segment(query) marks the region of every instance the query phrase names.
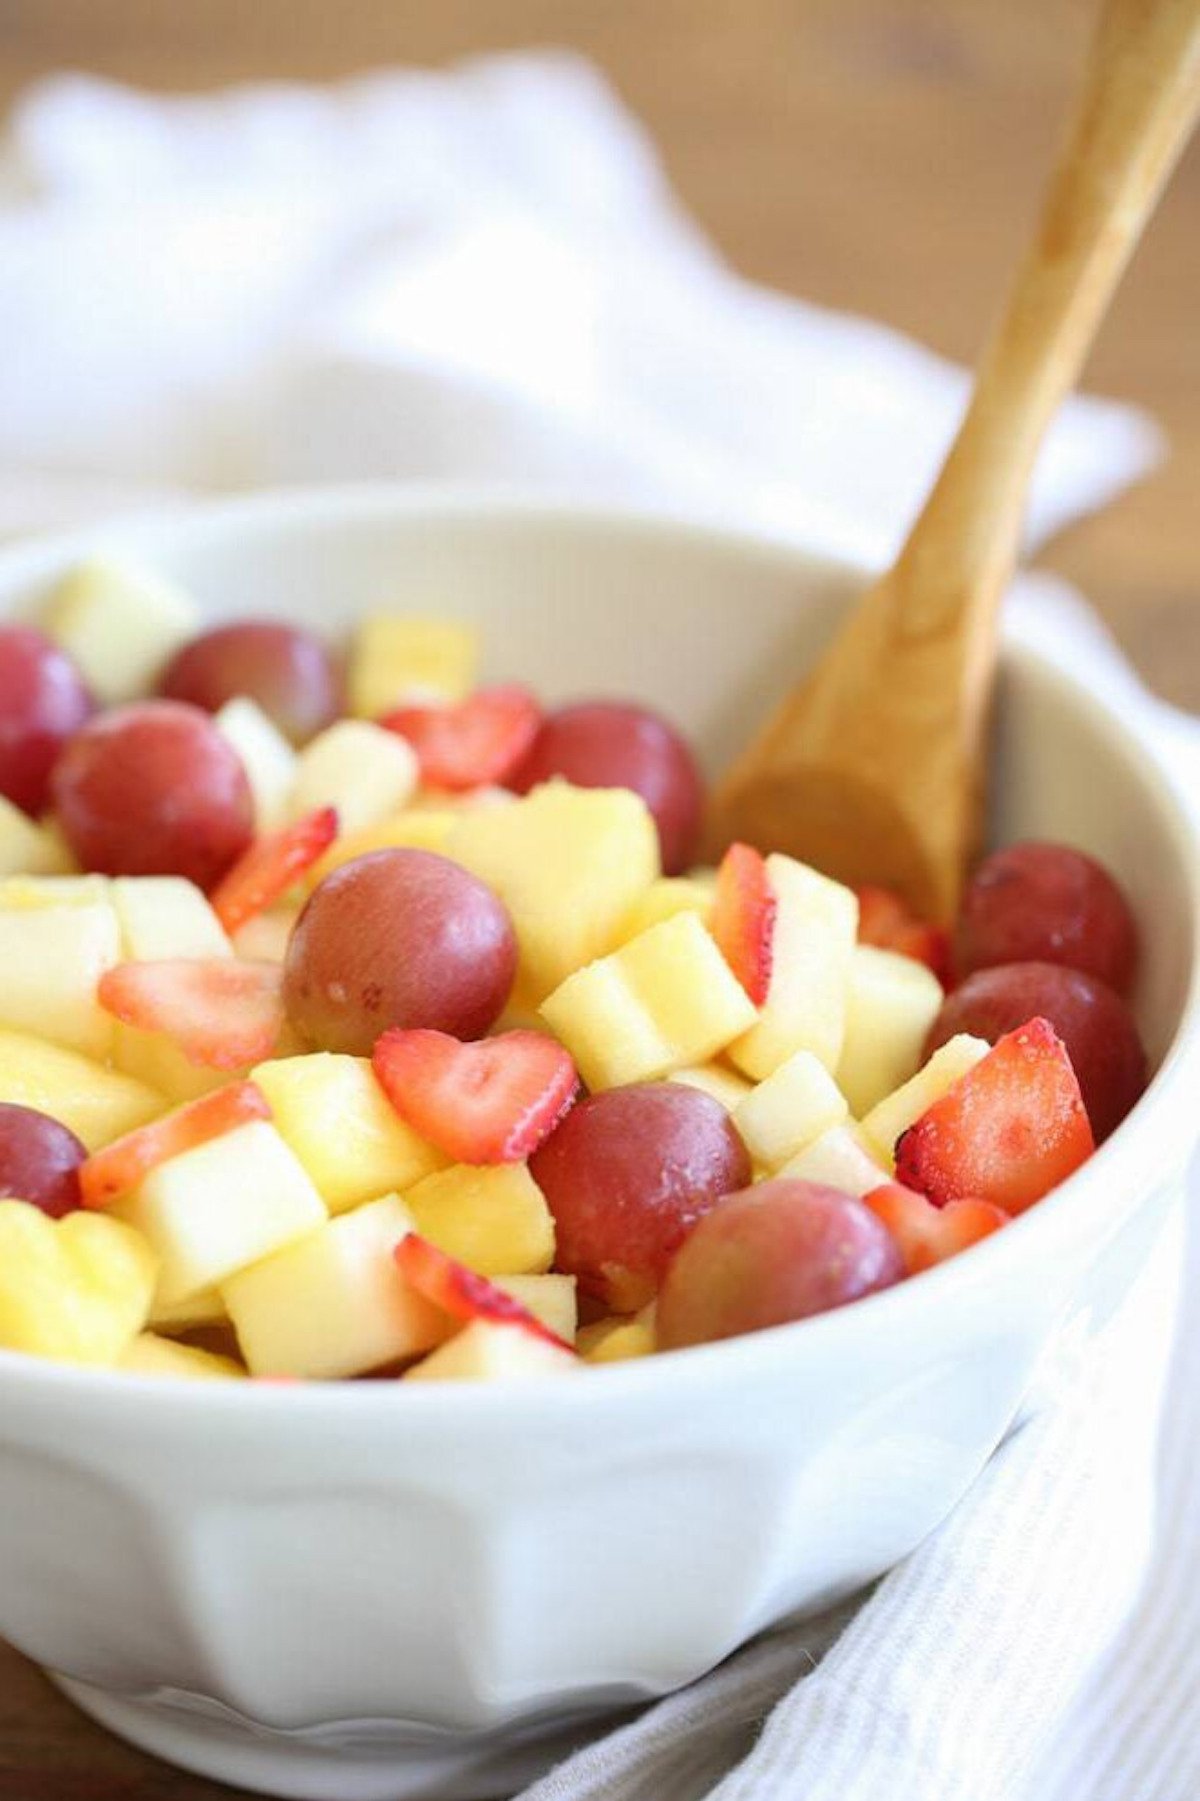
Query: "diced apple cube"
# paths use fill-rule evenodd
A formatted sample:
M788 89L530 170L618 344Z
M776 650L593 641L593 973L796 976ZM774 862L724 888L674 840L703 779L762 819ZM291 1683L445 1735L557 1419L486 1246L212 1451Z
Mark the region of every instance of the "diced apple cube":
M756 1164L774 1171L827 1131L845 1122L849 1113L846 1099L823 1064L808 1050L794 1053L740 1102L733 1114L734 1124Z
M106 559L94 558L72 570L51 596L45 614L45 628L73 658L97 699L106 705L132 700L150 690L169 657L201 628L198 610L190 597L175 585L148 571Z
M22 872L37 874L51 874L72 869L72 862L64 843L54 830L31 819L4 796L0 796L0 876Z
M491 1381L518 1381L578 1373L580 1362L572 1353L516 1325L476 1320L405 1373L405 1381L466 1380Z
M68 1127L92 1152L157 1117L168 1108L166 1098L145 1084L69 1050L32 1036L0 1030L0 1099L46 1112Z
M694 1088L716 1100L732 1114L744 1098L752 1092L752 1085L745 1077L717 1062L709 1062L676 1070L666 1078L670 1082Z
M315 737L299 755L287 811L291 820L328 806L336 808L341 831L354 832L373 825L402 808L416 787L419 766L412 748L401 736L364 720L340 720Z
M731 1060L756 1082L764 1079L797 1050L808 1049L831 1072L836 1068L843 1040L848 976L857 929L858 903L853 891L787 856L772 853L766 860L767 876L777 904L773 943L773 963L767 997L756 1023L728 1049Z
M895 1145L899 1138L918 1118L986 1055L990 1047L986 1041L967 1034L958 1034L942 1045L916 1074L875 1106L861 1122L862 1132L885 1161L890 1172L894 1164Z
M110 1218L78 1211L54 1221L39 1209L20 1200L1 1200L0 1205L0 1346L71 1363L109 1365L116 1362L146 1322L157 1275L157 1260L149 1245L130 1227Z
M181 1301L165 1306L156 1293L149 1315L148 1326L152 1331L169 1334L188 1331L197 1328L227 1324L228 1316L219 1290L214 1287L197 1292Z
M491 1274L490 1279L493 1284L519 1302L542 1324L569 1344L574 1344L578 1317L576 1283L574 1276L554 1274L512 1275Z
M598 1364L625 1361L653 1354L656 1350L655 1305L651 1303L636 1315L606 1317L580 1329L576 1343L579 1356L589 1363Z
M635 902L622 925L619 942L626 943L651 927L683 911L694 911L705 925L709 923L716 879L689 877L659 877Z
M537 1274L549 1270L554 1257L555 1239L553 1220L544 1196L524 1163L483 1166L456 1165L425 1178L404 1195L419 1234L447 1254L481 1274Z
M509 807L463 811L444 851L489 885L510 910L520 948L519 1002L536 1006L571 973L607 953L619 941L622 923L637 898L659 875L658 835L642 799L625 789L581 789L557 780L539 787Z
M833 1187L860 1198L891 1178L891 1169L877 1153L872 1142L855 1125L840 1125L829 1129L786 1163L777 1173L781 1176Z
M469 627L447 620L377 612L362 619L354 636L348 672L348 692L352 712L361 718L374 719L405 704L461 701L473 685L478 661L478 637Z
M245 1378L246 1370L233 1359L192 1345L181 1344L148 1331L135 1338L120 1358L118 1366L123 1372L144 1376L213 1381Z
M852 953L847 994L845 1035L836 1075L854 1115L861 1118L918 1069L925 1039L944 998L941 984L927 967L910 957L860 943Z
M675 1070L704 1060L723 1048L755 1018L755 1009L696 914L686 910L653 927L615 952L568 977L542 1005L543 1017L571 1052L588 1087L593 1091L661 1077Z
M271 1124L259 1119L198 1145L157 1165L132 1193L114 1202L108 1210L139 1230L161 1257L158 1302L168 1306L213 1285L221 1286L232 1274L322 1225L327 1218L325 1206L302 1166Z
M195 884L179 876L121 877L111 881L110 894L121 929L124 961L148 961L164 959L209 959L231 956L231 944L207 898Z
M0 1028L31 1033L100 1060L110 1053L113 1037L113 1020L96 999L100 977L120 960L120 935L113 908L106 904L19 910L0 908Z
M314 887L337 867L358 857L380 849L413 848L442 853L459 820L457 812L445 807L438 810L411 807L352 833L340 834L324 855L312 868L305 879L308 889Z
M342 1216L227 1280L222 1292L250 1373L316 1379L345 1379L418 1354L443 1341L454 1328L444 1313L404 1282L394 1259L395 1246L412 1230L412 1220L397 1196L385 1196Z
M214 724L242 760L253 800L256 831L260 834L274 830L284 823L288 815L288 804L296 779L296 753L275 724L252 699L239 695L221 707L214 716Z

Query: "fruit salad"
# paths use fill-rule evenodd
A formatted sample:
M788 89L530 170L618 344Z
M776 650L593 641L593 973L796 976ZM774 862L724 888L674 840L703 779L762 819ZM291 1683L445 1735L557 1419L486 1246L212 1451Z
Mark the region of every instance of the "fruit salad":
M34 623L0 627L0 1348L81 1364L197 1380L514 1380L565 1374L800 1320L914 1277L1004 1227L1074 1171L1135 1103L1146 1062L1127 1002L1138 953L1131 909L1111 875L1078 849L1043 842L1008 845L979 864L952 931L915 918L897 894L849 888L771 848L733 844L714 867L700 862L705 788L692 750L666 718L625 698L548 707L520 683L479 686L475 635L451 620L368 613L343 647L295 625L249 618L207 629L190 597L151 572L99 560L70 572Z

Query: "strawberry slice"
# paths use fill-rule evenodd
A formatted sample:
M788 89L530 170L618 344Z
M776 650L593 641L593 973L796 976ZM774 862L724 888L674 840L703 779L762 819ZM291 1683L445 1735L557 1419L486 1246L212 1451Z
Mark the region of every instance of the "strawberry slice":
M522 686L513 684L478 690L458 705L405 707L385 715L379 723L408 740L418 756L422 781L428 786L456 792L502 782L526 756L541 725L542 712L534 696Z
M950 934L914 915L900 896L890 889L872 885L864 885L856 890L859 903L859 942L907 956L925 964L945 987L951 986L952 978Z
M232 936L244 923L266 910L319 860L338 834L338 817L335 808L327 807L311 812L283 830L257 838L227 873L209 897L224 930Z
M568 1052L552 1038L533 1030L517 1030L468 1044L436 1030L392 1028L379 1039L373 1055L373 1069L393 1106L418 1134L458 1162L477 1165L523 1161L540 1145L570 1108L578 1085L577 1070Z
M884 1184L864 1197L864 1201L897 1240L908 1274L916 1274L952 1256L1008 1223L1010 1216L994 1203L974 1198L957 1199L938 1209L925 1197L897 1183Z
M277 963L228 959L174 959L125 963L104 972L97 989L98 998L104 1009L126 1024L171 1037L191 1064L221 1070L240 1070L271 1055L284 1024L282 967Z
M1015 1215L1034 1203L1081 1165L1094 1149L1093 1135L1068 1053L1048 1021L1039 1017L998 1039L992 1050L900 1136L896 1149L897 1180L927 1195L936 1207L969 1197L989 1201Z
M244 1082L214 1091L121 1138L87 1158L78 1171L84 1207L100 1210L119 1196L135 1188L160 1163L249 1122L271 1118L271 1110L264 1094L254 1083Z
M710 924L710 933L754 1005L762 1006L767 998L773 964L773 945L777 903L762 854L744 843L731 844L719 867Z
M556 1346L573 1352L575 1348L548 1328L512 1296L415 1233L408 1233L397 1245L393 1254L405 1281L423 1297L457 1319L467 1322L478 1320L516 1326Z

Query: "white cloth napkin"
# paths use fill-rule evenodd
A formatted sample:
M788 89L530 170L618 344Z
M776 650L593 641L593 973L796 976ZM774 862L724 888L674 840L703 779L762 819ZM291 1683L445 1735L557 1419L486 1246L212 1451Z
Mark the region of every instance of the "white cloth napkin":
M894 333L749 286L725 268L676 205L647 142L592 70L565 56L484 59L443 74L387 73L327 91L279 86L165 101L73 76L42 84L15 111L0 200L0 532L185 492L314 479L446 475L657 502L879 561L893 548L927 484L962 403L964 376ZM528 1791L525 1801L1094 1801L1190 1801L1200 1789L1200 1591L1189 1579L1200 1551L1194 1447L1200 1443L1200 1323L1182 1335L1169 1402L1165 1460L1154 1449L1183 1240L1178 1220L1128 1301L1096 1341L1057 1347L1032 1410L949 1522L867 1598L760 1643L569 1760ZM1030 522L1033 540L1104 500L1154 462L1159 435L1142 416L1099 400L1078 400L1063 412L1039 467ZM1079 605L1040 591L1027 627L1101 666L1114 653Z

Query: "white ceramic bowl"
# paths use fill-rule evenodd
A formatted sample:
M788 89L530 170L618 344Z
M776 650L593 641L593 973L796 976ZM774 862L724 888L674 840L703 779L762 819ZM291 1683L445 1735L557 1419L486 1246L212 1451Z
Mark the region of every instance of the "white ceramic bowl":
M685 1683L760 1629L866 1582L908 1552L955 1504L1015 1416L1037 1357L1055 1332L1109 1307L1139 1270L1195 1139L1200 1070L1196 833L1155 756L1162 713L1117 665L1093 692L1009 635L1004 654L994 834L1065 837L1104 857L1132 891L1145 936L1139 1013L1159 1071L1145 1099L1094 1160L1029 1215L952 1264L837 1313L733 1342L504 1392L475 1387L191 1385L111 1377L0 1354L0 1629L96 1717L143 1746L206 1774L281 1795L354 1801L508 1793L565 1744L583 1719ZM795 552L665 520L497 501L375 491L264 498L88 535L178 576L214 614L281 613L339 631L369 604L442 611L482 625L494 674L522 675L550 697L607 690L661 701L719 765L820 644L863 577ZM76 539L0 556L0 611L25 610L84 546Z

